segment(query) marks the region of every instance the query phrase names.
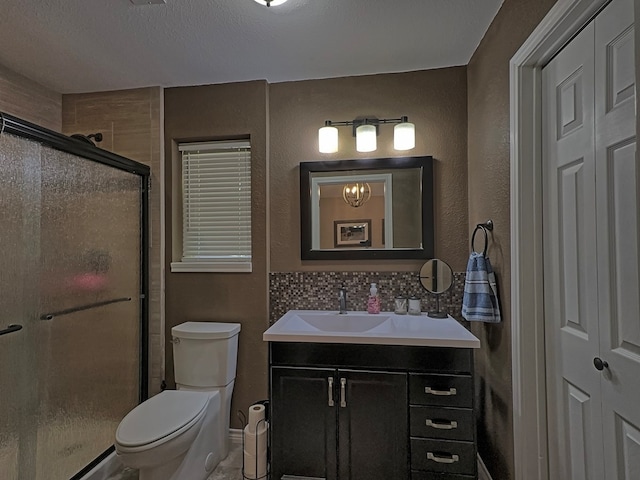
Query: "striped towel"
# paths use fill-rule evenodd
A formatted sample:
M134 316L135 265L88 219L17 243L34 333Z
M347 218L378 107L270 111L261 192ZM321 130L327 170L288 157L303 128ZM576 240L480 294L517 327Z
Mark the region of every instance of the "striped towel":
M497 323L501 321L495 277L489 258L481 253L472 252L469 259L467 267L462 308L462 316L468 321L480 321L492 323Z

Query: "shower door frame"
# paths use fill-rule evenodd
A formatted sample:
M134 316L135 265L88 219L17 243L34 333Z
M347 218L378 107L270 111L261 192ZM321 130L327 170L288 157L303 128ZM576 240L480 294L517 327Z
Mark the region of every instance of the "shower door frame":
M148 360L149 342L148 338L149 330L148 322L149 302L149 274L148 270L149 252L149 201L150 167L141 163L102 149L81 140L72 138L37 125L0 111L0 135L6 133L37 142L42 145L92 161L137 175L141 177L141 207L140 218L141 222L140 255L141 262L140 269L140 340L139 353L140 357L139 368L139 403L148 398ZM114 451L116 447L112 445L108 449L77 473L69 480L79 480L94 467Z

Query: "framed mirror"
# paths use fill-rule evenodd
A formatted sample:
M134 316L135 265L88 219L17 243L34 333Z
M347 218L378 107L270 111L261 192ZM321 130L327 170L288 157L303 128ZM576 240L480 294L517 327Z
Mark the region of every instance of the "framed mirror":
M434 243L433 234L433 175L432 156L333 161L305 162L300 163L301 249L301 260L382 259L401 259L432 258Z

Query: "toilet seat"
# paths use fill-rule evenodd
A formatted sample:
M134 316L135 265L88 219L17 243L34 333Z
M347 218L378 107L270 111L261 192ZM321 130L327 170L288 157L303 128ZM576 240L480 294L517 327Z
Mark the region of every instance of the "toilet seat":
M129 412L121 422L116 431L116 442L118 450L131 452L143 450L160 445L171 440L187 431L200 421L204 414L212 393L186 391L166 390L142 403Z

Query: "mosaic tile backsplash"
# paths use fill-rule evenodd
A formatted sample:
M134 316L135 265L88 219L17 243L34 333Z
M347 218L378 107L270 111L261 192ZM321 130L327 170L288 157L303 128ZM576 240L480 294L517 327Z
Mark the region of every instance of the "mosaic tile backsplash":
M422 312L436 310L436 297L422 288L418 272L270 272L270 323L272 324L289 310L338 310L338 290L343 284L347 292L347 310L352 311L365 311L371 283L376 283L382 311L394 311L394 297L401 295L409 297L413 295L421 298ZM440 296L440 309L462 322L461 312L465 273L453 273L453 283L451 288Z

